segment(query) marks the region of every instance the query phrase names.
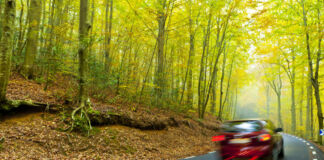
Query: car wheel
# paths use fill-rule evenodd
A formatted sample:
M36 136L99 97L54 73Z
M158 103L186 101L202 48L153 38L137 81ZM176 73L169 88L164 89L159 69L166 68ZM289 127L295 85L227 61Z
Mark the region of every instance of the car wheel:
M264 158L264 160L278 160L278 154L277 156L274 152L274 150L271 154Z
M280 151L279 154L279 158L283 158L284 156L284 146L282 141L282 146Z

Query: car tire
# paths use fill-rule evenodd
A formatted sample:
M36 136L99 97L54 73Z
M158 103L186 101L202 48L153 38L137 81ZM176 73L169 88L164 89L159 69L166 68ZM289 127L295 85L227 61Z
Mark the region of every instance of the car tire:
M284 156L284 146L282 141L282 146L278 156L280 157L278 158L283 158Z
M273 151L272 153L264 158L264 160L278 160L278 155L276 155Z

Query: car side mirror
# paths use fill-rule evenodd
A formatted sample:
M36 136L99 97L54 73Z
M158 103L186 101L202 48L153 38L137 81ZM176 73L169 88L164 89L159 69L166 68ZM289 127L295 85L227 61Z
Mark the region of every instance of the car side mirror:
M275 129L275 132L283 132L283 129L282 128L279 128Z

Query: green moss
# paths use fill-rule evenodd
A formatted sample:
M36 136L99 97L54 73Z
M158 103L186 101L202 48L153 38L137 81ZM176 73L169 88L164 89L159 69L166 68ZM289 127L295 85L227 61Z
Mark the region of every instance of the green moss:
M110 111L107 111L106 114L109 115L114 115L119 116L120 114Z
M87 110L87 111L89 114L100 115L100 112L96 110L95 110L91 107L90 106Z

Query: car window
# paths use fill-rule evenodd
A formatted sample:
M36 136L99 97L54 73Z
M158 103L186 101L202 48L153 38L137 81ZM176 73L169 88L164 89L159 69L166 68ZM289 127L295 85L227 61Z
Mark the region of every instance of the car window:
M252 132L259 131L263 128L261 123L257 121L233 121L229 122L225 122L222 126L222 130L225 132Z
M263 123L264 127L270 129L271 130L275 130L275 126L274 125L271 121L267 120L263 121L260 121Z

